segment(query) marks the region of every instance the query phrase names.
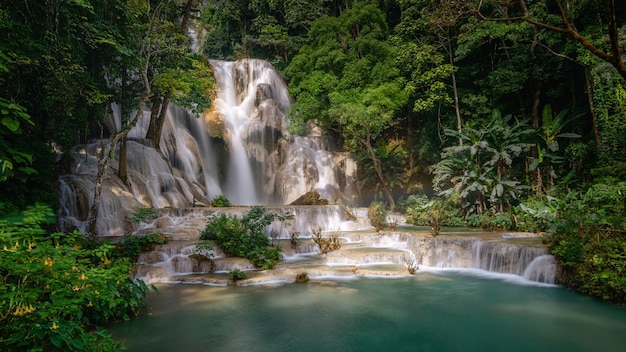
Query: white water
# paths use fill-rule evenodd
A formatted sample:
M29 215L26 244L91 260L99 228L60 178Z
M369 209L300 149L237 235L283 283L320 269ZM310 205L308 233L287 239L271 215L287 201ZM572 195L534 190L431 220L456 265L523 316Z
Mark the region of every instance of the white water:
M289 204L306 192L317 191L332 204L355 204L358 200L355 163L347 154L334 151L332 144L317 131L308 137L291 136L288 131L285 116L289 109L290 99L284 83L269 63L261 60L246 59L235 62L212 61L218 89L214 106L201 117L196 117L180 107L171 106L168 110L158 151L152 147L152 142L144 139L150 119L149 111L144 112L137 125L128 135L128 179L125 184L116 175L118 168L117 150L104 177L97 228L98 235L120 235L136 231L136 226L128 221L133 212L140 207L165 208L179 208L208 205L217 195L225 195L234 205ZM92 205L99 149L107 141L93 140L87 144L76 146L70 173L60 177L61 202L59 216L62 231L80 230L86 231L89 210ZM115 105L106 123L110 131L121 129L121 106Z
M556 282L556 263L545 247L532 247L510 243L509 234L485 234L487 238L452 235L442 235L433 239L427 232L390 231L378 233L362 219L348 220L344 209L339 206L283 206L279 207L267 207L268 211L279 214L288 219L283 223L275 223L266 229L266 233L276 233L272 241L281 246L283 259L276 269L259 273L246 283L250 284L293 281L298 273L307 272L311 279L336 278L346 278L358 276L398 277L408 276L408 259L414 259L420 271L460 271L468 274L496 278L518 283L552 285ZM174 241L160 247L154 252L146 254L146 258L155 258L159 260L140 260L145 263L138 276L149 282L189 282L209 284L228 284L227 273L232 270L254 270L249 261L241 258L228 258L219 251L211 253L214 268L203 267L188 254L195 249L190 246L191 232L182 232L183 228L193 228L194 219L205 219L212 210L239 217L249 209L240 207L219 209L160 209L161 219L145 226L141 233L159 232L178 238L180 233L184 233L186 241ZM311 239L311 230L315 226L326 236L337 235L341 241L341 249L319 256L316 246ZM196 223L195 238L198 238L205 223L200 221ZM297 233L298 243L294 249L289 241L291 233ZM344 231L346 227L353 231Z

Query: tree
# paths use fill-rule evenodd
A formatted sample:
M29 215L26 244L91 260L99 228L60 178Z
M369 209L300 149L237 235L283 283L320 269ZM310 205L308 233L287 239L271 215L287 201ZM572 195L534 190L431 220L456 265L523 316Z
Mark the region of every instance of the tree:
M565 7L562 0L554 0L552 4L548 4L538 1L519 0L514 2L506 0L484 1L480 0L476 10L481 18L488 21L523 21L532 25L537 28L555 32L566 35L578 42L589 51L601 59L611 64L624 79L626 79L626 64L622 55L619 34L618 8L615 4L615 0L606 0L604 7L593 1L589 2L573 0L565 0ZM608 43L609 50L604 50L602 40L594 44L591 38L578 29L576 24L586 10L598 11L608 34ZM483 14L483 2L494 6L497 18ZM624 6L622 1L619 6Z
M151 3L138 3L127 11L128 20L133 24L127 28L125 45L124 58L120 63L128 66L110 74L119 73L121 85L131 88L135 99L128 102L136 107L136 112L120 131L114 131L106 144L101 149L93 201L89 217L88 232L94 234L99 210L100 195L104 173L120 141L118 176L125 181L126 177L126 135L138 122L148 101L152 103L150 123L146 137L152 140L155 146L159 147L162 128L170 100L179 102L197 113L203 111L210 103L209 95L213 84L207 62L199 59L188 51L188 40L180 31L180 27L175 24L173 15L175 11L174 3L168 0L160 0L153 7ZM194 79L193 74L198 74L198 79Z
M20 168L26 175L36 171L31 167L32 159L32 154L26 151L17 150L14 145L9 145L8 141L15 135L21 135L23 132L22 124L33 124L33 123L23 107L0 97L0 182L3 182L14 175L14 169ZM4 64L8 58L0 51L0 72L8 72L8 68Z
M388 30L383 14L375 5L362 2L355 2L352 7L344 11L337 17L324 17L314 22L309 33L311 39L297 54L285 71L290 81L290 91L295 98L289 114L292 124L302 129L310 123L315 123L325 128L337 131L342 137L347 147L352 150L362 149L366 151L389 206L393 208L395 204L388 181L385 176L375 150L379 138L383 137L387 130L396 124L395 117L408 100L405 88L405 80L399 76L399 71L394 64L395 54L394 48L386 41Z
M396 33L402 39L398 42L408 46L409 54L405 54L402 58L405 63L407 71L414 75L414 80L421 82L423 86L429 87L426 94L430 99L421 99L432 103L416 104L415 111L421 111L432 108L433 103L440 104L453 103L457 124L457 131L461 132L462 124L457 77L455 65L455 52L454 43L462 28L463 19L469 16L469 5L468 1L448 0L429 1L419 0L401 0L400 3L402 11L402 20L395 29ZM441 84L446 82L446 74L449 75L453 98L452 100ZM418 75L430 77L430 81L417 80ZM446 65L443 56L436 49L442 50L447 58ZM423 67L410 67L415 65L423 65ZM461 138L458 143L462 143Z
M456 192L460 194L468 214L474 212L481 214L490 207L495 212L503 212L509 209L511 199L517 198L520 192L527 188L517 179L519 175L523 176L523 172L516 174L512 169L516 160L520 161L520 157L528 150L535 131L524 121L511 122L513 116L509 115L502 117L499 111L494 110L491 120L487 125L479 128L465 126L462 133L448 129L445 134L465 140L462 145L444 148L441 161L433 166L434 181L441 195L450 196Z
M555 183L556 174L554 166L562 162L564 158L557 153L560 148L557 138L577 138L581 137L579 134L562 132L563 128L577 118L575 116L568 119L569 111L563 110L554 116L551 105L545 105L543 111L542 125L537 134L538 138L537 149L537 156L531 158L531 163L528 170L535 173L535 180L533 180L533 188L539 197L543 192L549 195ZM542 181L546 178L546 184Z

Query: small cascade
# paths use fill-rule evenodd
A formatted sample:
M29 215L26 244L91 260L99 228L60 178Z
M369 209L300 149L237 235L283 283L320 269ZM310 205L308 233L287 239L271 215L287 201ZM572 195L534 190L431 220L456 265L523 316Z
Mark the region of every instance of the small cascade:
M433 238L411 239L409 246L421 265L437 268L454 268L477 269L490 272L517 275L528 280L551 284L555 284L556 270L556 262L545 247L532 247L496 242L490 242L475 238L439 237Z
M527 280L551 284L555 284L557 273L557 264L555 259L552 255L546 254L534 258L533 260L524 271L522 276Z

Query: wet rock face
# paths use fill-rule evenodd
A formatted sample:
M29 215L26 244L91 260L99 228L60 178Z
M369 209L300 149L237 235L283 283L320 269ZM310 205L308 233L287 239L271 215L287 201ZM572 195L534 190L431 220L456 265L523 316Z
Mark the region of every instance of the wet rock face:
M308 136L297 136L289 133L287 116L291 103L286 84L270 64L262 60L247 59L234 62L212 61L217 87L214 105L199 117L185 109L171 105L166 114L159 150L145 136L150 120L150 111L145 111L129 134L127 159L128 179L123 183L114 173L114 168L109 168L103 179L96 233L103 236L120 236L135 230L126 219L138 208L184 208L210 204L210 200L224 194L234 205L284 205L311 191L319 193L300 204L318 205L327 203L353 205L360 202L355 161L346 153L339 152L336 141L311 124ZM93 140L83 147L78 148L66 170L71 173L60 177L60 208L58 216L62 231L78 230L86 232L94 190L100 152L106 141ZM109 126L110 130L119 130L123 119L121 107L115 105ZM118 165L118 154L114 153L111 165ZM163 233L170 234L169 228L158 224Z
M321 195L317 192L307 192L301 196L289 205L328 205L329 203L327 199L320 199Z

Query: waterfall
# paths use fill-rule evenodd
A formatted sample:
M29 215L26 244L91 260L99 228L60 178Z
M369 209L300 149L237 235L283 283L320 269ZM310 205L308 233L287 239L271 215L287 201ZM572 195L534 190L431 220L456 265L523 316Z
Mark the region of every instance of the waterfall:
M229 154L223 187L224 194L235 204L245 205L266 204L289 204L305 193L315 190L332 203L346 203L353 204L356 200L356 174L353 161L347 155L335 152L332 144L315 129L307 137L291 135L287 129L288 123L285 117L291 103L285 83L269 63L261 60L247 59L234 62L212 61L218 88L218 95L211 117L212 122L223 127L223 135Z
M145 139L151 111L144 111L134 129L129 132L127 162L128 178L125 183L117 177L119 149L115 153L103 179L102 197L96 232L102 235L120 235L134 231L136 226L128 221L134 210L141 207L164 208L178 208L196 206L207 206L215 196L224 195L235 205L281 205L291 203L306 192L315 191L332 204L354 204L359 200L356 185L356 164L348 154L336 151L331 142L316 129L310 136L293 136L287 131L288 123L285 116L290 106L290 98L285 84L270 64L263 60L246 59L234 62L211 61L217 85L217 95L213 107L200 116L195 116L188 111L174 105L168 108L160 142L160 150L155 149L152 142ZM88 144L76 146L71 153L73 158L69 173L60 177L60 209L58 215L62 231L80 230L85 232L90 207L92 206L99 152L106 140L91 140ZM122 125L122 106L113 104L106 125L109 131L119 131Z
M490 272L516 275L532 281L554 284L556 275L556 262L545 247L532 247L496 242L490 242L475 238L457 238L440 237L434 238L411 239L409 246L421 265L436 268L450 268L477 269Z

